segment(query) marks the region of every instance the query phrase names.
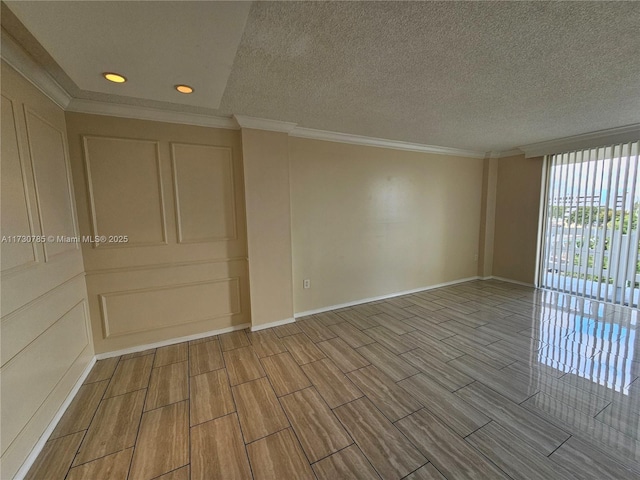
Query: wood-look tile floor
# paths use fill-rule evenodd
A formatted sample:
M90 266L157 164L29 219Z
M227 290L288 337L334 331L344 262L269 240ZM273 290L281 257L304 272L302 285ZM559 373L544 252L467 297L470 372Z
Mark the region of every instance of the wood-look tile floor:
M640 479L640 345L637 335L638 311L497 281L476 281L310 316L292 324L253 333L242 331L98 361L32 468L27 479L147 480L228 479L491 479Z

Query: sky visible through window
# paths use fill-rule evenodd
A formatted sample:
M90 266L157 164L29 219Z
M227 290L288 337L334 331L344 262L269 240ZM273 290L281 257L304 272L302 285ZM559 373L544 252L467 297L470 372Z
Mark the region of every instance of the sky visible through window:
M613 209L617 198L626 197L624 202L625 210L630 210L634 204L640 203L640 183L637 168L630 162L621 162L619 157L612 159L604 159L553 166L551 176L553 182L550 189L555 193L554 198L577 197L589 197L587 206L591 205L591 197L595 198L593 206L608 206Z
M640 201L640 169L638 156L639 142L624 144L550 156L551 167L549 171L544 245L541 268L541 283L544 287L628 306L637 306L640 298L640 239L639 235Z

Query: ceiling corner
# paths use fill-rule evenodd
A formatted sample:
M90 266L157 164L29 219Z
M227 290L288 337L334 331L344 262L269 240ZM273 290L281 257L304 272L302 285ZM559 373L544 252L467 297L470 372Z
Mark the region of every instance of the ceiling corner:
M66 109L70 103L72 98L70 94L47 73L36 61L32 59L16 41L2 28L0 43L1 41L1 46L0 55L3 60L17 71L62 109Z

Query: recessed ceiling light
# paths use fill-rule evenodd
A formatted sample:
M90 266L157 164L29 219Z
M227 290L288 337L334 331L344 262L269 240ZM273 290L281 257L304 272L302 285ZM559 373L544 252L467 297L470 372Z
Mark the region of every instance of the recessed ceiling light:
M187 85L176 85L175 87L178 92L185 94L189 94L193 92L194 90L193 88Z
M125 77L119 74L111 72L104 72L103 75L105 79L114 83L124 83L128 80Z

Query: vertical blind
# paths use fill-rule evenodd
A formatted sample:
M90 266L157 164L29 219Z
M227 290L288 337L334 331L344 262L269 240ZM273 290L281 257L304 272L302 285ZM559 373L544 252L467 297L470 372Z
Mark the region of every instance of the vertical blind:
M547 180L545 213L539 283L545 288L579 295L612 303L637 307L640 288L640 243L638 223L640 212L640 190L638 153L640 141L547 156Z

